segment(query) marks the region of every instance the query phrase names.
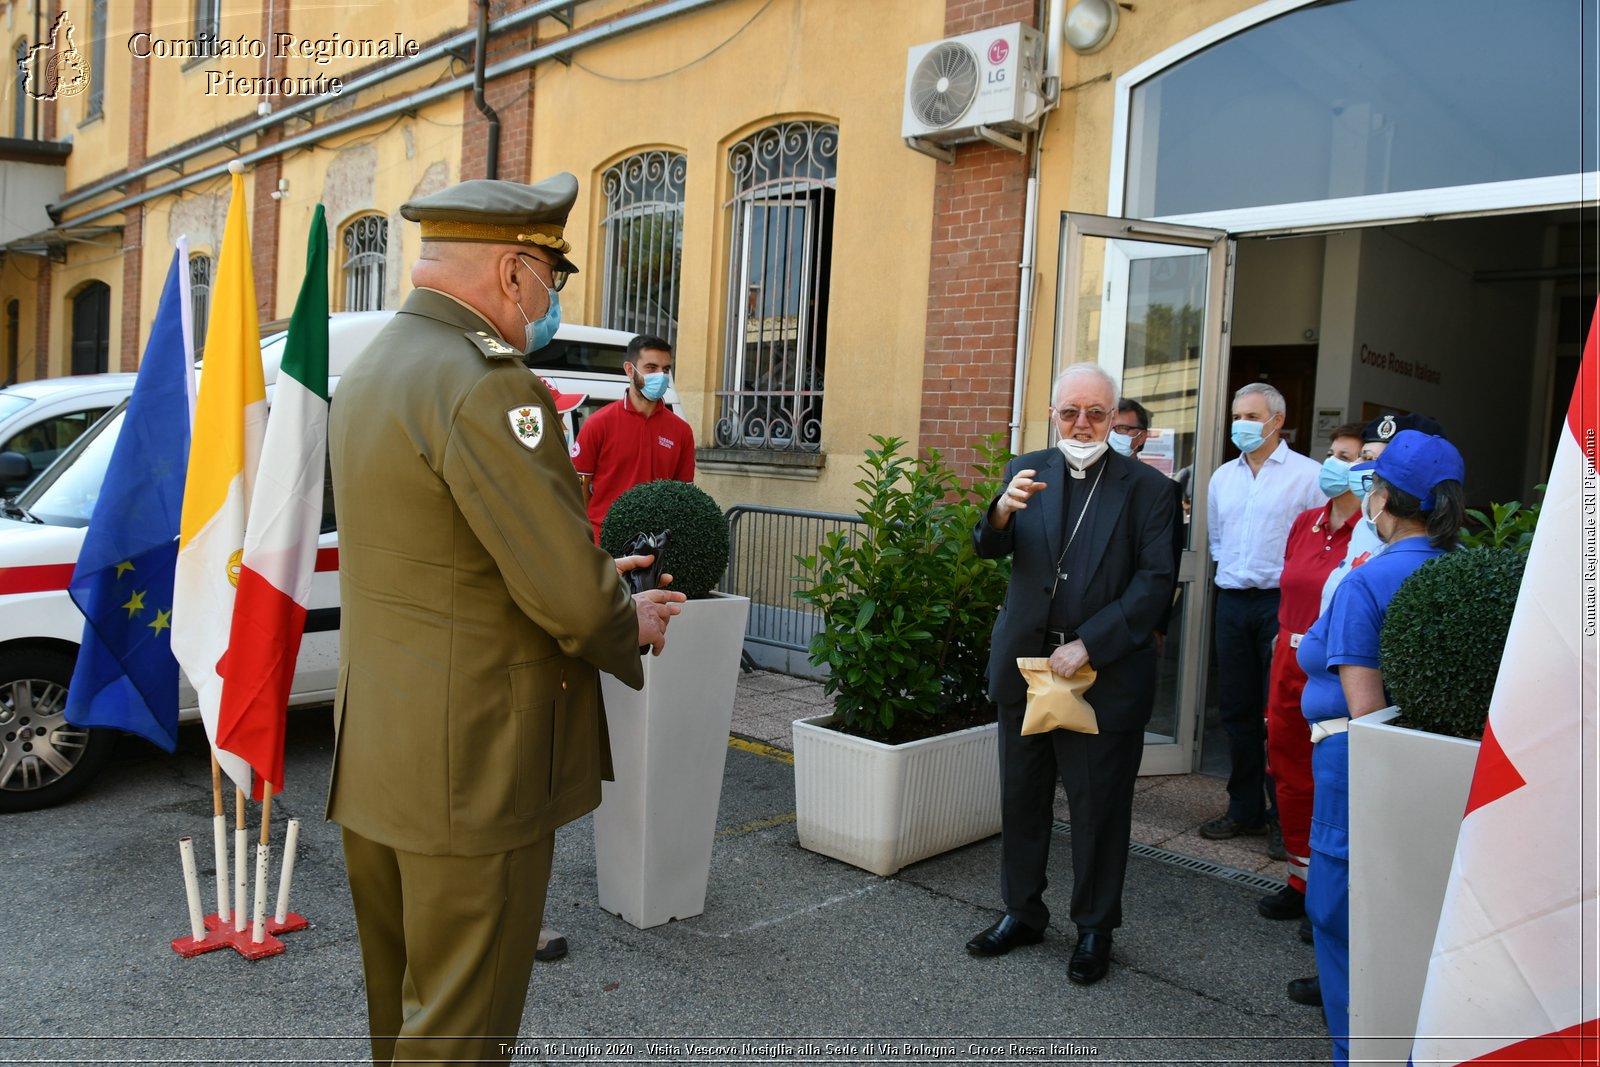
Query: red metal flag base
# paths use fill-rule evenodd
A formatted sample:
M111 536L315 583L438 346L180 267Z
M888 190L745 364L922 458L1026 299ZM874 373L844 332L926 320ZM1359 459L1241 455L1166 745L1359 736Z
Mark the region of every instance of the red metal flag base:
M288 912L284 921L280 923L274 918L268 918L267 923L267 932L273 935L303 930L309 927L309 920L295 912Z
M210 929L208 923L208 930L205 938L198 941L188 935L171 941L171 948L182 957L187 958L222 948L229 947L232 943L231 931L225 933Z
M232 936L233 947L247 960L256 960L280 954L286 950L283 942L270 934L264 934L261 942L253 942L251 930L248 926L244 931L235 932Z
M235 931L230 921L221 919L214 913L204 916L207 936L197 941L191 937L182 937L171 941L171 948L182 957L187 958L230 946L247 959L254 960L283 953L286 945L275 934L299 931L309 927L309 920L292 911L281 924L272 918L267 920L267 932L260 943L252 940L252 928L248 925L243 931Z

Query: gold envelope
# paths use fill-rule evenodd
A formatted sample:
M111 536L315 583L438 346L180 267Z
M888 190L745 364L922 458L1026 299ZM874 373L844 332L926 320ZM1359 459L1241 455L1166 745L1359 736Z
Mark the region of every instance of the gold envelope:
M1070 677L1062 677L1051 670L1048 657L1017 658L1017 665L1028 684L1027 703L1020 733L1024 735L1044 733L1059 729L1091 734L1099 733L1096 714L1083 695L1095 680L1097 671L1086 665Z

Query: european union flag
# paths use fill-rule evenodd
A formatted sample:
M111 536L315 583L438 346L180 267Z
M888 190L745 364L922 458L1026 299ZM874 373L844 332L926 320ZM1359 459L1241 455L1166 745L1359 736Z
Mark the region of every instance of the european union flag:
M67 699L65 718L80 726L114 728L138 734L172 752L177 741L179 668L169 643L175 566L190 441L189 385L191 361L186 348L181 285L187 285L187 266L181 245L168 274L146 349L68 591L87 619Z

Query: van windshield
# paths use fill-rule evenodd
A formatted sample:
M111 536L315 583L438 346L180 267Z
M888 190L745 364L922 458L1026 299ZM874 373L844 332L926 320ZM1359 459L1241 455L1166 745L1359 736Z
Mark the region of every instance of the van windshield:
M51 467L18 499L17 504L44 524L72 527L86 527L93 512L125 415L125 405L88 434Z

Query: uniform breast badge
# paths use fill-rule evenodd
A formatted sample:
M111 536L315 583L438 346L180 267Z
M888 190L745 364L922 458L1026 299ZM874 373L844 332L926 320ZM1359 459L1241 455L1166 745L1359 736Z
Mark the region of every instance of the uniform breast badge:
M542 440L544 433L543 409L535 405L525 405L508 410L506 414L511 429L519 444L531 451L537 448Z

